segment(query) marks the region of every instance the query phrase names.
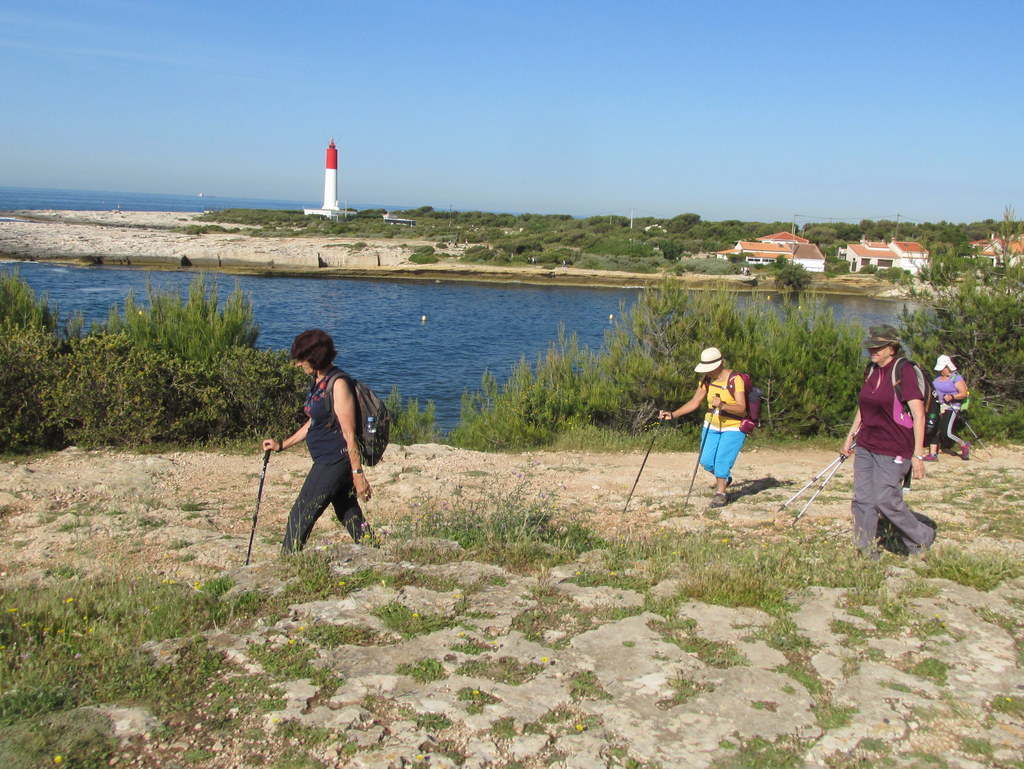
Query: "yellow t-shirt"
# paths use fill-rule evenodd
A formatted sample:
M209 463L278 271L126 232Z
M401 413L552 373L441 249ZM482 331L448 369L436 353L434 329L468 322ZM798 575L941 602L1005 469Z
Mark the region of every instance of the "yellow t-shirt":
M723 383L717 384L713 382L708 383L707 399L709 411L704 420L709 422L711 427L720 430L738 430L741 422L741 418L721 411L716 417L711 409L712 400L717 394L721 399L722 404L729 405L737 405L739 400L728 390L727 379ZM736 394L745 393L744 384L742 376L730 374L733 378L733 388Z

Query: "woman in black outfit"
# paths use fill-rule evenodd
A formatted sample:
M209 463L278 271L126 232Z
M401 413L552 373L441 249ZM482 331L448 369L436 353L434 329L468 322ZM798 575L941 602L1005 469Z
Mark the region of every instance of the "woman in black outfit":
M329 504L333 505L337 517L358 544L367 529L358 500L368 501L371 496L371 488L364 474L356 440L355 400L350 386L346 378L336 378L332 390L334 418L327 412L325 387L330 376L339 369L332 364L336 353L332 338L323 330L311 329L297 336L291 347L291 358L297 366L313 378L304 406L307 421L293 434L283 440L269 439L262 442L263 450L281 451L304 440L313 460L313 465L290 512L282 547L284 553L298 552L302 549L315 523Z

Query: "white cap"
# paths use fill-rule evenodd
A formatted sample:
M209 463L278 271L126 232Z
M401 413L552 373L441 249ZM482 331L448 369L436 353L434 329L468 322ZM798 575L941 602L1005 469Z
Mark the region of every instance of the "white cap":
M958 370L956 366L948 355L939 355L934 368L935 371L940 371L948 367L952 373Z

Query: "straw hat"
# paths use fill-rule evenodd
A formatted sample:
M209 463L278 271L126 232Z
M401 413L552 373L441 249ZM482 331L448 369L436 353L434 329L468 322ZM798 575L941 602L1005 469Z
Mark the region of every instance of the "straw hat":
M700 357L700 363L693 369L697 373L708 373L716 370L723 364L723 356L719 349L715 347L711 347L703 350Z

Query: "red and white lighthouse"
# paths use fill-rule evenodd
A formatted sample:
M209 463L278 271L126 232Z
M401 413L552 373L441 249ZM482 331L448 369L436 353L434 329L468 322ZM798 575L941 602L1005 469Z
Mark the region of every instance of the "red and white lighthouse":
M338 200L337 172L338 166L338 154L333 137L326 151L326 159L324 189L323 210L328 211L339 211Z

